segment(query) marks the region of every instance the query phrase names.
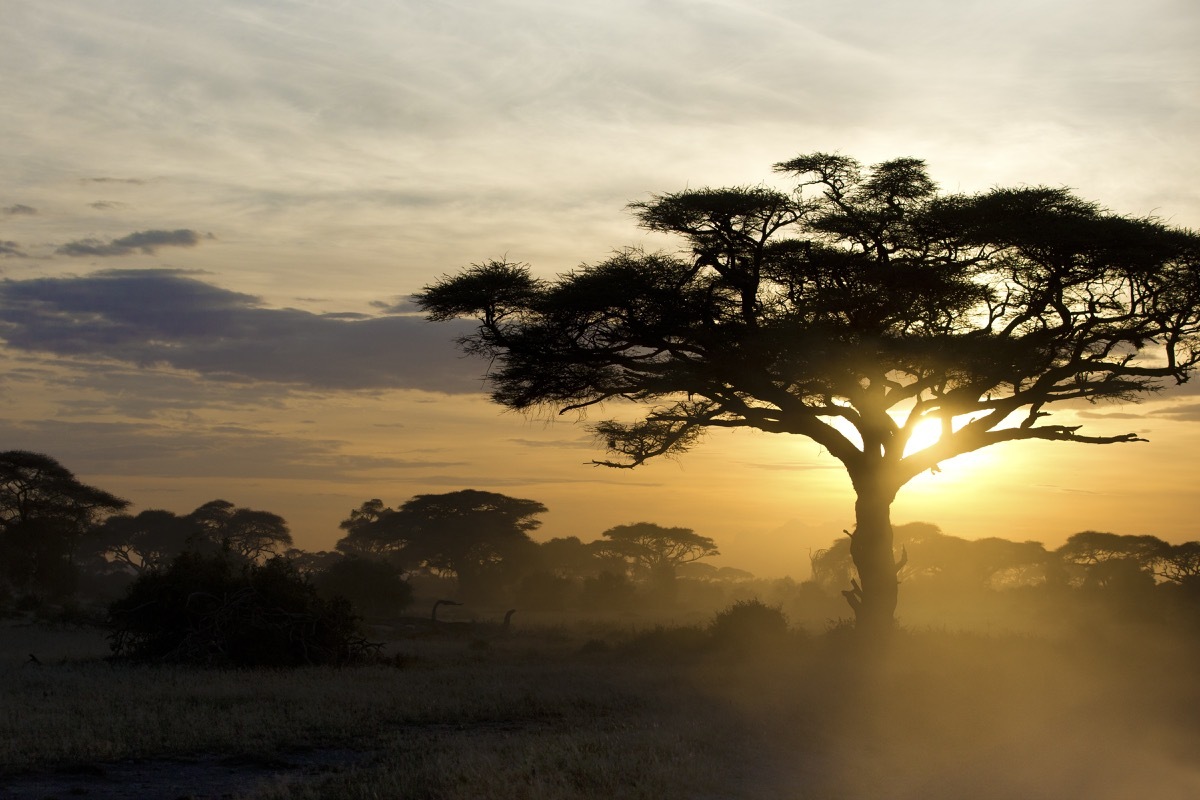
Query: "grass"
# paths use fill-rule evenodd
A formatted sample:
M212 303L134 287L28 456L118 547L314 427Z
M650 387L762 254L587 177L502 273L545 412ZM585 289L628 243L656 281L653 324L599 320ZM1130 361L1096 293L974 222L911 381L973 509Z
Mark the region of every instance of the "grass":
M395 662L340 670L212 671L103 662L104 640L94 631L54 631L33 627L0 629L0 671L0 772L9 773L127 759L215 753L261 759L300 748L343 747L370 756L316 779L279 781L250 793L261 800L312 798L920 798L1199 797L1200 689L1193 675L1200 649L1188 638L1133 636L1085 643L930 631L901 635L886 658L865 659L845 636L786 635L743 652L715 649L700 629L664 627L639 631L581 626L528 631L476 647L464 639L390 642ZM41 667L23 662L37 652Z

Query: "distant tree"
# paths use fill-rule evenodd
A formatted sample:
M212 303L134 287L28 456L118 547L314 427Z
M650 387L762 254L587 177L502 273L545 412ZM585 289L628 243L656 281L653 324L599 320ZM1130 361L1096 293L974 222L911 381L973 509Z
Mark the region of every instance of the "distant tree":
M1055 552L1062 563L1082 568L1085 574L1083 584L1089 587L1127 587L1137 585L1152 585L1159 565L1170 551L1170 545L1156 537L1148 535L1123 535L1106 532L1084 531L1073 535Z
M600 421L591 428L613 457L597 464L631 469L657 456L683 454L710 428L750 428L809 437L845 467L857 497L851 553L859 578L847 595L861 630L882 635L893 628L898 578L889 509L902 486L958 455L1005 442L1036 440L1100 444L1142 441L1137 434L1086 434L1079 425L1049 423L1047 408L1055 403L1133 401L1169 381L1184 382L1200 362L1200 234L1145 219L1118 216L1057 187L998 188L976 195L940 195L921 160L901 157L866 169L853 158L816 152L775 165L799 184L792 194L764 187L684 190L631 205L644 228L681 237L687 254L678 256L629 250L545 282L523 265L491 261L429 285L414 298L434 321L470 316L479 326L460 341L465 351L486 358L495 402L520 411L544 406L562 413L628 401L645 410L639 422ZM913 451L914 433L928 423L942 432L935 443Z
M339 552L323 551L312 552L293 547L284 552L283 556L289 560L300 575L310 578L326 570L331 566L344 558L343 554Z
M109 559L140 573L150 569L161 569L190 546L198 530L197 524L190 519L165 510L150 509L134 515L119 514L108 517L102 524L96 527L90 536L93 546Z
M417 495L393 511L378 500L367 501L340 525L348 533L336 544L339 550L347 554L385 556L408 569L420 569L436 574L453 574L457 579L460 592L472 599L489 599L505 585L515 582L521 572L535 568L537 547L527 534L541 525L536 516L548 510L542 503L479 490L463 490L449 493Z
M578 582L566 577L543 570L536 570L523 576L520 581L515 593L515 604L523 610L534 611L556 611L565 609L573 605L582 582Z
M1156 572L1157 576L1164 580L1179 584L1200 584L1200 542L1194 541L1189 541L1176 545L1169 545L1163 554L1158 564Z
M272 556L280 554L294 543L286 522L283 518L270 512L237 507L225 500L217 499L204 504L196 509L187 516L188 521L198 527L192 543L201 549L215 549L233 554L249 561L262 561Z
M0 565L3 575L15 590L26 593L68 594L73 591L76 578L74 560L77 549L88 530L107 515L125 509L128 501L79 481L72 472L50 456L27 451L0 451Z
M1005 576L1005 583L1021 583L1012 575L1042 568L1050 557L1040 542L1016 542L996 537L972 540L944 534L937 525L926 522L914 522L894 526L894 540L902 549L904 563L899 573L904 581L933 582L962 589L994 589L999 578ZM830 548L818 551L812 555L813 580L828 590L857 578L850 550L851 538L836 541Z
M584 610L600 612L620 612L628 610L633 606L636 598L636 589L626 574L606 571L592 577L586 578L582 583L580 595L580 605Z
M646 522L632 524L615 526L603 532L602 536L606 541L600 551L618 555L627 559L639 569L645 572L656 587L670 593L676 579L678 566L720 554L713 539L696 534L692 529L680 527L666 527Z
M351 510L349 517L341 522L339 527L347 533L336 543L336 549L349 556L382 557L402 562L402 555L408 542L406 530L403 524L403 519L394 509L384 506L380 499L372 499L364 502L358 509Z
M608 543L601 541L584 543L576 536L553 538L539 544L539 560L541 567L558 576L573 579L594 577L605 571L614 572L626 569L626 563L623 555L612 553L603 546Z
M341 596L349 600L360 613L369 617L381 617L396 616L412 602L414 592L412 586L404 580L400 571L395 565L379 559L356 556L337 558L312 576L313 583L326 598Z

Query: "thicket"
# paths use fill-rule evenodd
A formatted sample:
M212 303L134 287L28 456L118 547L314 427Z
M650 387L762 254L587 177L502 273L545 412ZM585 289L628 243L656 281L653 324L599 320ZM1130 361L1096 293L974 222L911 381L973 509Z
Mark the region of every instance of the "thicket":
M276 557L261 564L240 562L228 553L213 554L183 553L164 570L152 570L136 578L123 598L112 603L109 610L110 642L114 656L139 661L239 667L286 667L313 664L344 664L363 659L375 647L360 636L358 619L349 601L340 597L327 599L284 558Z

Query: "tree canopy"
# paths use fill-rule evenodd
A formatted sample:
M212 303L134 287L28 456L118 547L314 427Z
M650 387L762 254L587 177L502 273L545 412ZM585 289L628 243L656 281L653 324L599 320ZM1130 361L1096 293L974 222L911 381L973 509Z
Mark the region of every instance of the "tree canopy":
M467 489L448 493L416 495L396 509L385 507L380 499L369 500L353 511L340 525L347 533L337 544L337 549L350 555L384 557L408 569L422 569L437 573L452 573L457 576L460 589L468 594L488 592L484 585L497 580L503 581L518 563L533 552L534 546L528 534L542 524L537 516L548 510L542 503L491 492Z
M50 456L28 451L14 450L0 453L0 567L10 584L26 592L68 593L73 590L74 572L72 560L79 543L91 525L128 506L128 501L79 481L72 472Z
M644 228L682 237L683 251L675 255L628 249L603 262L542 280L526 265L493 260L438 280L414 297L432 321L472 316L479 325L460 345L488 360L493 400L512 409L548 407L563 413L626 400L644 409L638 421L601 420L591 427L610 455L596 464L632 468L654 457L685 452L710 428L751 428L810 437L844 465L857 494L853 555L862 583L846 594L860 620L879 630L890 627L897 598L889 509L905 482L957 455L1004 442L1033 439L1098 444L1140 441L1136 433L1094 433L1049 419L1048 405L1070 401L1128 401L1190 376L1200 358L1200 235L1150 219L1116 215L1059 187L998 188L978 194L941 194L918 158L899 158L866 168L848 156L815 153L775 165L795 182L792 193L763 186L689 190L657 196L630 206ZM908 447L918 426L931 420L942 430L938 441L913 453Z
M271 512L235 506L229 501L218 499L203 504L188 515L187 520L195 526L193 545L218 549L251 561L260 561L281 553L294 543L285 518Z
M668 584L672 582L680 565L720 554L713 539L696 534L692 529L681 527L666 527L646 522L611 527L601 534L607 541L603 544L602 552L616 554L631 561L638 567L646 571L658 582Z

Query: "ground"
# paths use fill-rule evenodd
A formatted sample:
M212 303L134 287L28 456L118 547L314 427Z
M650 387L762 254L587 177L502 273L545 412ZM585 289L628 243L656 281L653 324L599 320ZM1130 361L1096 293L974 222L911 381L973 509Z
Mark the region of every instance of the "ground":
M977 798L1191 798L1199 796L1200 687L1194 680L1197 642L1165 630L1114 629L1065 640L938 631L904 631L886 654L866 654L842 631L791 634L735 652L715 648L702 628L581 622L521 627L514 634L389 640L387 661L357 668L227 672L104 662L102 632L18 625L0 629L0 795L16 798L316 798L320 797L509 798Z

